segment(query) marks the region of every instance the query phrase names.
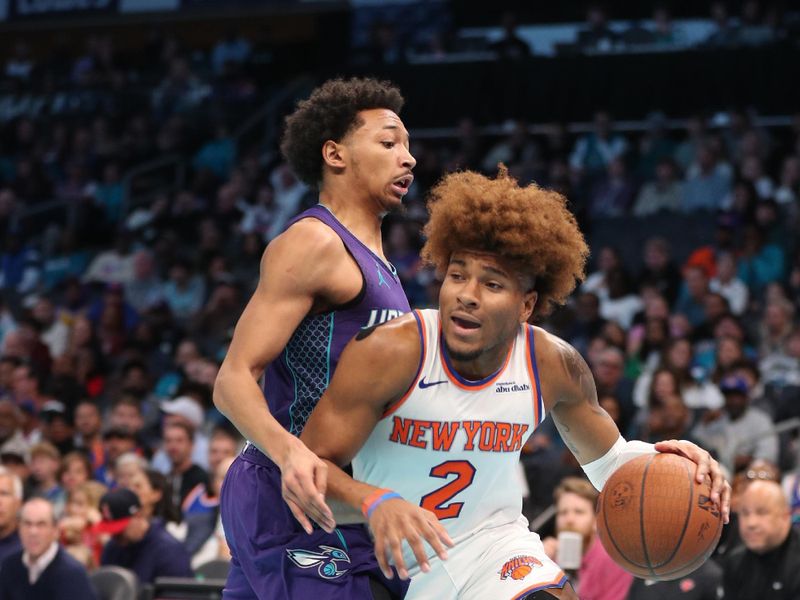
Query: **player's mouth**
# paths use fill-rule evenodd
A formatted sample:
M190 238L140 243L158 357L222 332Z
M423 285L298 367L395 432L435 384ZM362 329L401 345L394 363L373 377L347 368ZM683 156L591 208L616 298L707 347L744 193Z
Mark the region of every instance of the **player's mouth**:
M394 180L391 186L392 189L395 194L402 197L407 193L414 178L412 174L408 174Z
M455 326L456 331L460 333L467 334L480 328L481 324L479 320L467 315L460 314L451 316L451 321Z

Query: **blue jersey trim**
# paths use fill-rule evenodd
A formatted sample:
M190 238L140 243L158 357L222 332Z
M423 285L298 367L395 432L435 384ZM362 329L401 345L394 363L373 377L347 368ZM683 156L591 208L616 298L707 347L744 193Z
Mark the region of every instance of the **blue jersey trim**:
M530 341L529 347L531 362L533 366L535 381L537 398L536 399L539 410L539 421L534 425L538 426L545 419L545 410L539 375L535 352L535 338L533 326L528 325L528 334Z
M450 374L457 379L459 383L469 387L475 387L483 385L499 375L499 374L507 365L507 360L504 360L499 369L491 374L479 380L474 381L466 379L459 374L452 364L448 354L443 334L440 329L439 339L441 354L445 361ZM509 352L513 351L513 345L512 348Z

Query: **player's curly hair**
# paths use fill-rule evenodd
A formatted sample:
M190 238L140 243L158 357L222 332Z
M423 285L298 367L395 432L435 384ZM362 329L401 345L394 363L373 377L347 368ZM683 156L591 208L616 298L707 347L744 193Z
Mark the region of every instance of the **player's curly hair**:
M308 99L299 102L295 111L285 119L285 129L281 145L281 152L299 179L310 186L316 187L322 180L323 160L321 150L323 144L330 139L338 143L354 128L361 124L358 113L363 110L385 108L399 114L405 101L398 88L389 82L368 78L356 78L346 79L336 78L328 81L313 91Z
M555 305L562 304L585 275L585 265L589 249L573 215L566 206L566 198L557 192L540 188L534 184L522 188L501 164L498 176L492 179L475 172L465 171L446 175L431 191L428 203L429 220L423 231L427 239L421 253L422 259L443 274L454 251L466 249L493 253L507 258L519 272L535 278L534 289L539 293L533 317L546 316Z

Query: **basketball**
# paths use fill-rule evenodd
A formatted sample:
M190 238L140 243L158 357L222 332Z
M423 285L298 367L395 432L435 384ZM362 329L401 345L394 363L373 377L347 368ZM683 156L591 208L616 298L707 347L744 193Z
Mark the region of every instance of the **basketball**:
M695 479L696 463L677 454L659 453L638 458L624 464L607 481L598 499L597 514L597 529L603 546L616 563L637 577L658 580L670 580L679 578L695 570L710 556L720 539L723 523L719 506L710 501L710 483L698 484Z

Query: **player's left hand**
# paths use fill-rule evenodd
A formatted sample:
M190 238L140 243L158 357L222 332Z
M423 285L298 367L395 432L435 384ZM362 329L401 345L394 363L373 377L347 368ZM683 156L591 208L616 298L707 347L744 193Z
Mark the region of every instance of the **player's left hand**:
M698 483L704 483L708 477L711 483L711 501L716 503L720 507L724 523L729 523L731 487L726 480L719 464L707 451L693 443L686 440L666 440L655 443L655 449L660 452L674 453L686 457L697 464L696 479Z

